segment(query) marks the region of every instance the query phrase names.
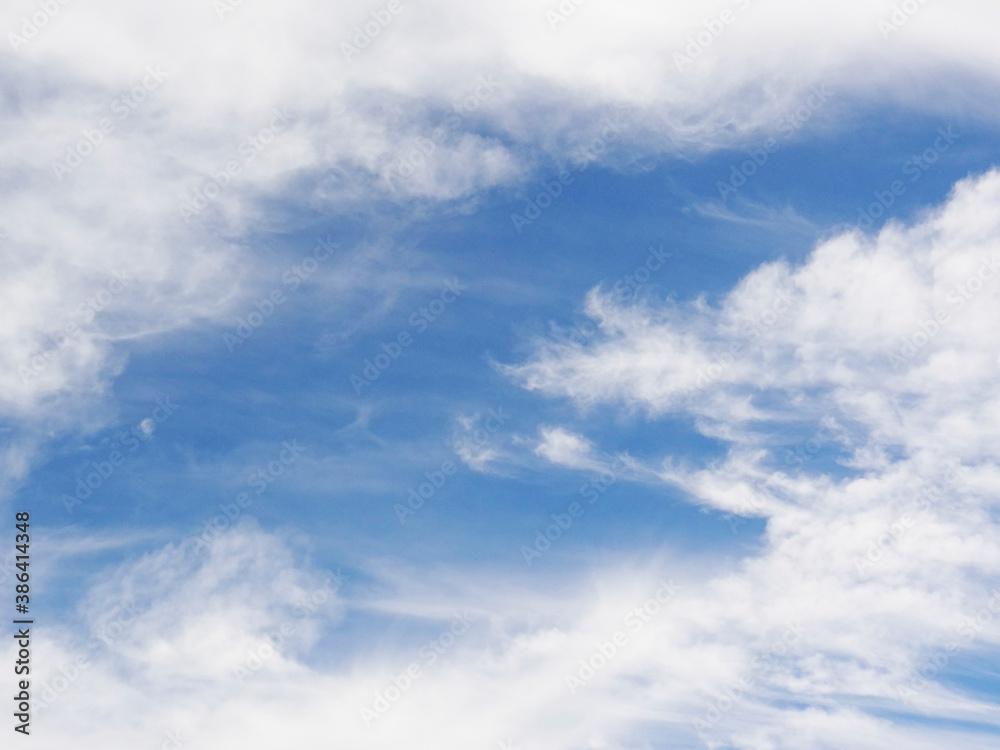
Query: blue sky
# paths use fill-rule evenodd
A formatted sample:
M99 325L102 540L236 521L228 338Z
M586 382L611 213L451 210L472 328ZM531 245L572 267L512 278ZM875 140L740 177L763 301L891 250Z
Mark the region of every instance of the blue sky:
M557 30L544 23L547 5L483 6L481 16L444 1L403 7L350 63L328 42L385 15L380 6L331 9L303 0L281 10L248 4L219 19L188 2L155 18L109 6L63 8L30 43L7 52L7 105L7 206L0 214L6 297L2 475L4 516L32 512L32 611L38 622L33 730L40 747L663 748L987 748L996 745L1000 628L996 368L997 265L996 81L1000 65L971 3L922 4L885 40L876 23L894 11L853 2L835 12L777 2L744 8L690 69L677 71L671 54L732 3L583 5ZM54 179L50 165L155 63L169 74L69 175ZM210 198L195 217L180 211L197 192ZM294 113L262 138L276 106ZM212 180L227 163L239 165L216 193ZM81 68L106 37L120 41ZM97 298L122 271L129 284ZM549 191L538 216L524 208ZM252 160L243 138L260 139Z

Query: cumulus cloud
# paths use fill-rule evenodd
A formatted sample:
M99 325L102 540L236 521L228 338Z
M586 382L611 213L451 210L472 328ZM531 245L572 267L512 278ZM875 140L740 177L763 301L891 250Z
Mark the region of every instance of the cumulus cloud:
M586 311L599 322L600 333L585 345L543 341L530 361L506 369L527 388L586 404L607 403L692 419L699 430L730 445L725 459L704 466L682 465L666 456L660 478L683 489L695 501L728 513L736 531L748 516L766 517L765 549L731 574L710 584L735 619L717 613L704 625L724 638L751 634L780 615L803 623L809 650L778 690L812 705L812 718L845 727L893 707L918 715L969 720L987 711L975 696L938 680L962 653L993 653L1000 637L994 622L1000 601L990 584L1000 571L1000 539L995 522L1000 474L996 465L998 357L990 323L1000 314L1000 224L1000 173L993 172L958 183L948 201L910 226L891 221L876 237L853 231L821 242L804 264L769 263L747 275L715 308L702 299L661 307L647 301L624 307L595 291L588 296ZM709 735L738 747L787 746L774 733L745 726L718 732L722 722ZM887 747L888 739L869 739L872 747ZM818 737L808 747L827 747ZM796 723L786 714L782 727Z

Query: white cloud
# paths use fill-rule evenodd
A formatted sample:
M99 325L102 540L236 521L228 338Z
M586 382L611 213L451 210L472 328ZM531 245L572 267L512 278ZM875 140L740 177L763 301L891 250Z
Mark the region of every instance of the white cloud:
M469 415L460 415L456 417L452 433L452 446L458 458L470 468L478 472L488 472L495 471L495 464L509 457L510 452L507 448L510 443L517 440L516 436L511 436L509 432L511 426L510 421L514 417L501 406Z
M831 749L854 741L860 747L989 747L989 739L971 730L888 721L865 709L900 708L890 688L922 663L918 646L931 634L958 639L940 596L893 580L847 592L830 573L830 549L773 553L714 578L692 565L664 559L587 571L568 586L535 585L489 570L404 571L395 566L377 575L377 597L348 579L350 595L324 584L322 572L296 567L280 540L243 527L227 532L207 555L188 545L170 546L116 571L85 594L77 623L36 633L35 695L52 704L36 712L34 741L42 748L163 746L170 732L191 748L323 747L332 742L358 748L429 747L494 747L509 739L522 749L692 744L693 722L720 704L722 719L705 734L715 746ZM387 612L406 619L412 633L398 646L329 625L344 604L354 618ZM992 707L930 687L915 708L925 714L992 723ZM334 660L311 647L320 631L332 634ZM274 653L260 648L287 624L295 626ZM298 614L302 602L325 590L330 596ZM734 707L720 698L742 680ZM1000 640L987 626L979 637L988 644ZM361 708L377 709L379 717L365 721ZM385 624L376 618L365 632L376 633ZM417 666L408 684L401 676Z
M935 419L928 411L946 405L971 407L982 403L998 363L989 348L989 321L1000 303L1000 230L992 209L1000 196L1000 172L960 182L946 206L910 229L892 222L876 238L848 232L821 243L804 265L795 269L784 262L768 263L749 275L715 309L700 299L683 305L622 307L595 290L587 298L586 313L599 322L600 334L589 346L557 341L546 342L528 364L506 369L529 388L587 403L624 402L658 414L670 411L690 411L705 417L739 421L759 417L773 409L761 399L746 399L749 386L802 392L808 388L823 388L851 418L892 433L893 440L912 441L929 434L893 422L909 414L890 415L885 411L887 394L918 396L921 419ZM823 409L825 402L809 398L810 410ZM945 422L959 418L952 413L936 415ZM988 421L972 429L993 430Z
M541 427L541 440L535 449L535 453L556 464L573 468L593 468L599 464L593 455L594 449L590 441L580 435L574 434L560 427Z
M586 404L616 403L658 414L691 415L702 432L730 443L728 458L702 467L664 461L661 478L684 489L694 500L730 513L767 518L764 550L730 575L710 582L699 605L705 629L745 650L751 638L786 618L803 622L810 654L768 691L827 710L783 713L776 728L744 727L727 738L734 747L834 747L881 710L911 710L917 715L979 720L989 710L972 695L933 679L962 652L994 653L1000 641L1000 597L993 596L1000 571L1000 534L994 521L1000 489L994 448L1000 431L999 360L991 327L1000 314L1000 172L960 181L946 204L908 227L893 221L876 237L851 232L823 241L801 266L772 262L747 275L715 308L699 299L685 305L618 305L595 290L587 298L587 312L600 322L600 333L583 346L543 341L530 361L506 370L526 387ZM839 740L791 739L794 724L806 720L837 727ZM888 748L897 729L880 721L867 746ZM769 711L764 703L752 719L764 723ZM982 612L986 626L969 619Z

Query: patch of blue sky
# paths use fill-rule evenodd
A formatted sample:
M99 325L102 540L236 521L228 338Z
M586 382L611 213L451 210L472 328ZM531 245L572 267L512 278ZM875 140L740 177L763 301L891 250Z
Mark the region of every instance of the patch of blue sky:
M564 401L526 392L499 374L489 361L519 362L533 337L550 335L554 324L567 332L587 321L581 310L584 294L598 284L609 291L645 264L653 247L670 256L637 290L635 302L647 297L685 303L704 293L717 300L756 264L783 257L798 263L833 226L855 224L859 210L896 179L906 180L907 161L933 144L940 128L954 127L962 136L898 196L887 214L905 218L918 208L942 200L957 177L989 167L991 134L971 123L874 111L872 133L826 133L784 144L735 195L721 202L716 186L746 154L737 149L690 161L662 160L651 170L623 176L595 166L577 172L557 200L519 233L509 217L521 205L511 192L493 191L474 213L443 210L405 227L378 213L301 229L292 234L252 234L250 241L257 292L233 314L231 324L159 337L123 348L130 360L114 386L117 424L95 434L60 438L17 493L35 510L38 525L110 534L149 530L148 548L196 534L241 492L253 492L252 474L277 460L285 441L297 441L305 450L245 511L266 529L308 528L319 562L328 567L363 563L366 556L395 557L413 565L447 561L524 567L520 548L581 496L580 489L597 472L544 468L525 446L543 425L570 425L611 455L625 452L653 465L668 455L699 463L723 456L726 444L701 436L684 416L623 415L617 404L583 411ZM667 485L621 479L535 565L556 567L596 551L668 547L681 554L741 555L759 536L763 522L752 520L735 535L722 512L704 512ZM479 472L465 465L454 452L456 419L500 408L512 415L491 445L509 450ZM346 295L338 292L335 274L365 263L351 255L362 242L385 247L384 268L400 280ZM103 465L121 431L132 431L124 462L68 514L63 499ZM272 289L281 289L288 299L232 353L224 338ZM404 524L392 508L449 460L457 472ZM329 235L345 253L320 267L292 291L282 275ZM358 393L351 382L403 331L414 340ZM815 426L771 426L776 454L809 438ZM467 288L431 321L420 313L454 278ZM177 413L140 435L159 398L172 398ZM70 580L108 562L111 549L62 574ZM809 467L837 472L837 449L831 443ZM137 555L144 545L137 541L116 549L121 556Z

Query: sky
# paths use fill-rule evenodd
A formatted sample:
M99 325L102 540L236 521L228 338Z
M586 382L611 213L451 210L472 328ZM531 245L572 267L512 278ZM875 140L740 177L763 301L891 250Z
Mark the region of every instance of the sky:
M31 734L12 740L38 748L568 750L787 750L996 748L1000 734L1000 395L1000 176L994 157L1000 137L1000 10L970 0L818 3L777 0L349 3L183 0L160 7L65 0L13 0L1 9L0 263L0 582L5 616L15 614L17 514L30 514ZM6 689L18 693L16 640L1 647Z

